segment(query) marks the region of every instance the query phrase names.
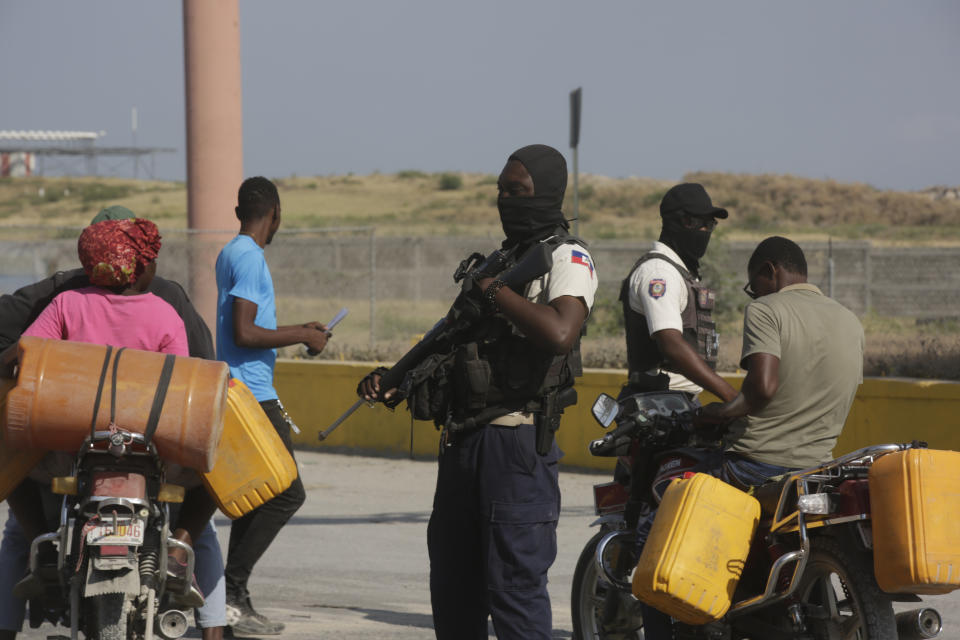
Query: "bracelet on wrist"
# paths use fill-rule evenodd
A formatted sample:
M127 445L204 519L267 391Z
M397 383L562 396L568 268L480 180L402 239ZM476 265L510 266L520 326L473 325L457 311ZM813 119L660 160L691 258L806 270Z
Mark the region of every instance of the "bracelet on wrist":
M500 308L495 299L500 290L507 284L501 280L493 280L483 293L483 301L489 313L493 314L499 312Z

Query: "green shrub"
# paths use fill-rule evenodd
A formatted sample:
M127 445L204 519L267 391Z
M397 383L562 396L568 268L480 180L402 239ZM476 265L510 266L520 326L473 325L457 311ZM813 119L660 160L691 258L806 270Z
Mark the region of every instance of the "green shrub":
M658 207L667 190L665 189L654 191L643 196L641 203L643 207Z
M586 184L588 185L578 186L578 196L581 201L585 201L590 199L595 195L596 191L593 185Z
M401 170L396 173L396 177L400 179L407 179L424 178L428 175L422 171L416 170Z
M439 176L438 187L441 190L459 190L463 185L462 177L458 174L445 172Z

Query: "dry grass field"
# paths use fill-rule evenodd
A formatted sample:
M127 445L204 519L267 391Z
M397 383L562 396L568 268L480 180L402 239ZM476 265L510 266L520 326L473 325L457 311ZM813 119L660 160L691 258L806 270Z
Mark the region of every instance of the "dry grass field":
M849 239L868 240L879 245L960 245L960 200L934 199L923 193L878 190L870 186L788 176L693 173L683 179L703 183L719 205L729 208L730 217L717 232L725 240L757 240L775 233L801 240ZM375 226L377 236L446 236L465 235L499 237L501 233L495 209L496 177L488 174L453 173L431 174L413 170L387 174L277 178L281 194L285 229ZM106 178L36 178L0 178L0 232L12 238L13 226L83 227L95 212L107 204L121 204L169 229L186 227L186 191L183 183ZM869 316L862 318L867 332L866 375L960 379L960 318L933 322ZM659 232L658 203L672 182L641 178L614 178L586 175L580 177L580 234L588 240L653 240ZM341 359L395 359L409 346L410 336L429 325L446 310L443 304L418 311L401 303L386 310L396 329L371 349L362 338L338 341L322 357ZM597 306L583 350L588 367L624 367L622 330L615 300ZM740 317L734 312L722 318L721 369L735 371L739 354ZM298 305L295 299L279 305L282 316ZM17 238L31 232L17 231Z
M683 179L704 183L715 203L728 208L732 214L720 229L730 239L754 239L777 233L810 239L868 239L881 244L960 244L960 200L935 200L922 193L877 190L869 185L775 175L692 173ZM495 213L496 177L488 174L443 173L434 175L413 170L386 174L278 178L286 228L375 225L378 235L500 235ZM184 183L105 178L0 178L0 225L82 226L104 204L122 204L168 228L185 227L186 193ZM580 179L580 232L587 239L633 238L654 239L659 230L658 203L672 182L640 178L610 178L585 174Z

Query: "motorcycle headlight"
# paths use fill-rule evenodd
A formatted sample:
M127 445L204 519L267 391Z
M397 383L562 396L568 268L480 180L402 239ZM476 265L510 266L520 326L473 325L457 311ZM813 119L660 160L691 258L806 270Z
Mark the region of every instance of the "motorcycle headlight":
M836 511L836 502L831 494L821 493L809 494L798 496L797 507L798 511L805 514L826 515L830 514Z

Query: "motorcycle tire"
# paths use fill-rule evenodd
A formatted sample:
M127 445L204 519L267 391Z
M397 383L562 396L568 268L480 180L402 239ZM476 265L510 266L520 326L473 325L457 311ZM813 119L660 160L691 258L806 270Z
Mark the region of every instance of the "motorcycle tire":
M642 617L636 613L632 596L619 591L602 577L595 561L596 549L600 539L610 531L602 528L587 543L580 555L574 573L571 593L573 640L642 640L644 636L642 630ZM604 626L602 620L608 598L616 598L617 612L612 623Z
M811 539L811 556L800 579L796 595L807 608L806 620L808 628L817 640L828 640L835 637L852 638L859 640L897 640L898 636L891 598L881 591L874 576L872 559L869 554L828 536L819 536Z
M83 604L85 608L85 637L89 640L128 640L127 627L128 610L125 605L129 595L122 593L110 593L83 598Z

